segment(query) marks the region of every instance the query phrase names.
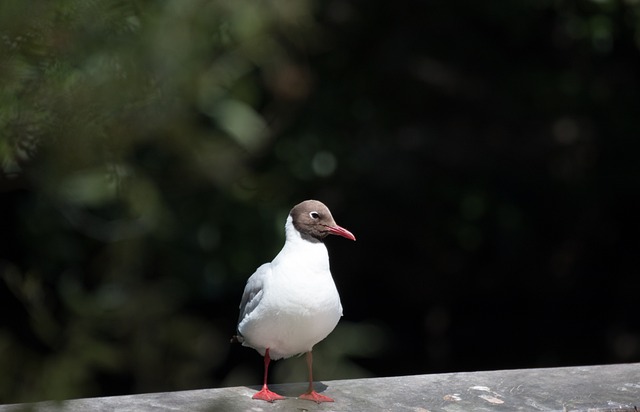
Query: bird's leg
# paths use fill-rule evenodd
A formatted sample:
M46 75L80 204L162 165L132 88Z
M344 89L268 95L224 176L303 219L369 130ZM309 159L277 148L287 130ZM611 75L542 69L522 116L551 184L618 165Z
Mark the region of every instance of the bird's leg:
M312 352L310 351L306 353L306 360L308 368L309 376L309 386L307 391L298 398L302 399L309 400L313 401L317 403L326 402L334 402L334 400L324 395L322 395L316 392L313 387L313 382L312 365L313 361Z
M263 386L261 390L252 396L253 399L257 399L264 400L269 402L273 402L277 400L285 399L284 397L273 392L268 389L267 385L268 369L270 361L269 348L267 348L265 352L264 359L264 375Z

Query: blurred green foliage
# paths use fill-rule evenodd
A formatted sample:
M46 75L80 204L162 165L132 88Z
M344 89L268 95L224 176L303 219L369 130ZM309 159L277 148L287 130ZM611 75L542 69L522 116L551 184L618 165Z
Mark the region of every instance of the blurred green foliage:
M279 246L281 230L291 194L286 179L255 172L254 164L271 148L278 129L286 125L291 108L309 93L311 77L295 56L314 45L316 34L309 1L176 1L66 0L57 2L11 1L0 4L0 131L0 153L2 186L14 200L12 212L3 214L8 230L3 230L2 280L6 309L0 336L0 402L96 395L112 392L186 388L220 384L210 371L224 362L243 280ZM246 203L258 196L266 201L257 216ZM206 316L198 312L204 307L212 312ZM243 220L228 219L245 212Z
M11 0L0 2L0 308L0 403L260 383L262 363L254 351L229 344L245 279L282 247L284 222L290 206L306 198L319 198L330 206L338 222L356 233L358 243L345 245L329 240L333 272L343 299L346 319L316 351L317 378L324 379L491 368L640 361L640 326L630 286L637 274L636 194L640 188L640 174L637 168L640 10L637 1L528 1L515 3L270 0L266 1L164 0ZM276 362L274 381L304 380L304 360Z

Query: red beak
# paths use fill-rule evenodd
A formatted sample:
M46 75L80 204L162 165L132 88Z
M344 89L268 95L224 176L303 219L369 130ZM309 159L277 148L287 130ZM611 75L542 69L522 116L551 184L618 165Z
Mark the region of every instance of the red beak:
M327 227L331 234L338 235L354 241L356 240L355 236L349 231L348 230L337 225L335 226L327 226Z

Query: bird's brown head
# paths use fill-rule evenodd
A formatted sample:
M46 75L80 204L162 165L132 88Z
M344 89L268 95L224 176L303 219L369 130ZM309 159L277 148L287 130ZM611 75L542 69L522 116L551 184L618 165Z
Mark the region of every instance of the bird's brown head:
M290 213L294 227L305 237L309 237L321 241L327 236L331 234L341 236L351 240L356 240L354 235L349 231L336 224L328 208L322 202L315 200L306 200L293 207Z

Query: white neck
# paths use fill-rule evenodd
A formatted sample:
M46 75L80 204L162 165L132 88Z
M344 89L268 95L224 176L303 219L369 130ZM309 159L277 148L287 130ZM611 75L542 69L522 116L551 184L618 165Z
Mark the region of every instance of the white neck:
M328 252L323 242L315 240L309 240L303 237L293 224L291 216L288 216L285 226L285 236L286 240L282 249L273 261L273 264L281 264L286 263L294 264L300 267L307 267L311 271L329 271L329 261Z

